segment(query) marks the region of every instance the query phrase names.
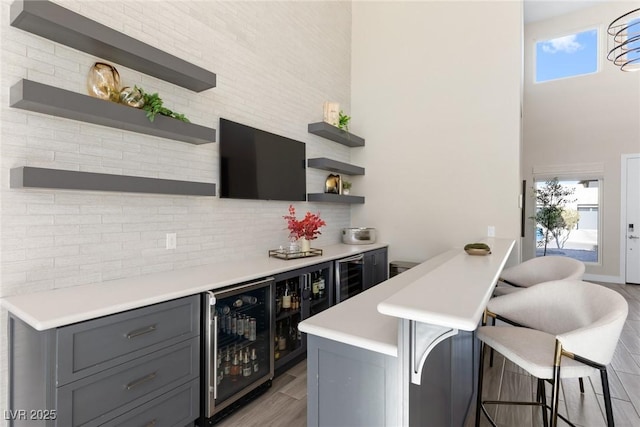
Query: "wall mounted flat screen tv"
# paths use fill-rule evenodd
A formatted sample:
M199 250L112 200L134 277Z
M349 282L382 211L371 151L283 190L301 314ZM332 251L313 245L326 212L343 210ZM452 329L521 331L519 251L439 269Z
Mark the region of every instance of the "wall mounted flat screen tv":
M220 198L296 201L306 201L306 159L304 143L221 118L219 127L220 137Z

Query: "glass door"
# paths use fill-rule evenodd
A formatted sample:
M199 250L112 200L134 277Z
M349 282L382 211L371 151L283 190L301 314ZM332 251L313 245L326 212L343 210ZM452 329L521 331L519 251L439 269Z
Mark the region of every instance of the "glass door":
M365 287L364 282L364 255L362 254L356 256L336 261L336 303L339 303L363 291Z
M288 362L295 362L297 357L303 355L306 351L306 335L298 331L298 325L301 321L330 307L333 300L333 261L320 264L277 275L275 279L274 305L275 309L274 338L274 358L276 371L287 366Z
M309 279L311 283L311 290L308 302L308 313L305 309L305 318L315 315L325 310L331 306L331 291L332 289L330 285L331 281L331 269L329 264L308 274Z
M216 335L213 340L211 363L216 365L210 368L213 397L213 412L217 412L273 376L273 366L271 357L273 340L272 328L272 280L254 285L247 285L215 294L215 305L211 307L211 315L214 320L211 332Z
M303 288L303 276L296 275L291 277L276 280L275 287L275 324L274 351L273 355L276 369L281 365L292 359L303 352L302 339L301 333L298 329L298 324L302 319L302 306L303 294L308 294L308 289Z

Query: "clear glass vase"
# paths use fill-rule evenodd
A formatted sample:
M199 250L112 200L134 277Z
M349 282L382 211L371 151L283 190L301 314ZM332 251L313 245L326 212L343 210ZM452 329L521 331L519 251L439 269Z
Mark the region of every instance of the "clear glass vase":
M289 243L288 249L289 253L295 253L300 252L300 247L299 240L291 240Z

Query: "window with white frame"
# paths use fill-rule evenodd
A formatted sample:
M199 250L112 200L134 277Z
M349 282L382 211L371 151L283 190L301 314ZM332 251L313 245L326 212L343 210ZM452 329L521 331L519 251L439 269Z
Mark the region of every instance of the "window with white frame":
M548 81L595 73L599 68L598 29L593 28L586 30L550 39L537 41L535 48L535 82L540 83Z

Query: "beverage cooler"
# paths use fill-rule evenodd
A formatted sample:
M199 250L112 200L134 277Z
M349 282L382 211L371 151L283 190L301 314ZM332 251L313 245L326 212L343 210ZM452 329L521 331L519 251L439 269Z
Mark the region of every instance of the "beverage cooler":
M250 283L221 291L210 291L203 294L204 349L203 354L203 378L205 378L203 390L203 402L204 418L210 418L253 390L271 380L274 375L274 364L272 356L274 349L273 312L273 277L262 281Z
M330 307L332 299L333 290L330 285L332 281L332 263L323 263L311 269L307 268L285 273L275 277L275 293L274 297L275 309L274 351L273 355L276 372L280 372L286 366L302 357L306 351L306 335L298 331L298 325L301 321Z
M335 277L336 293L335 302L337 304L362 292L366 289L365 281L364 254L358 254L358 255L342 259L336 261L336 268Z

